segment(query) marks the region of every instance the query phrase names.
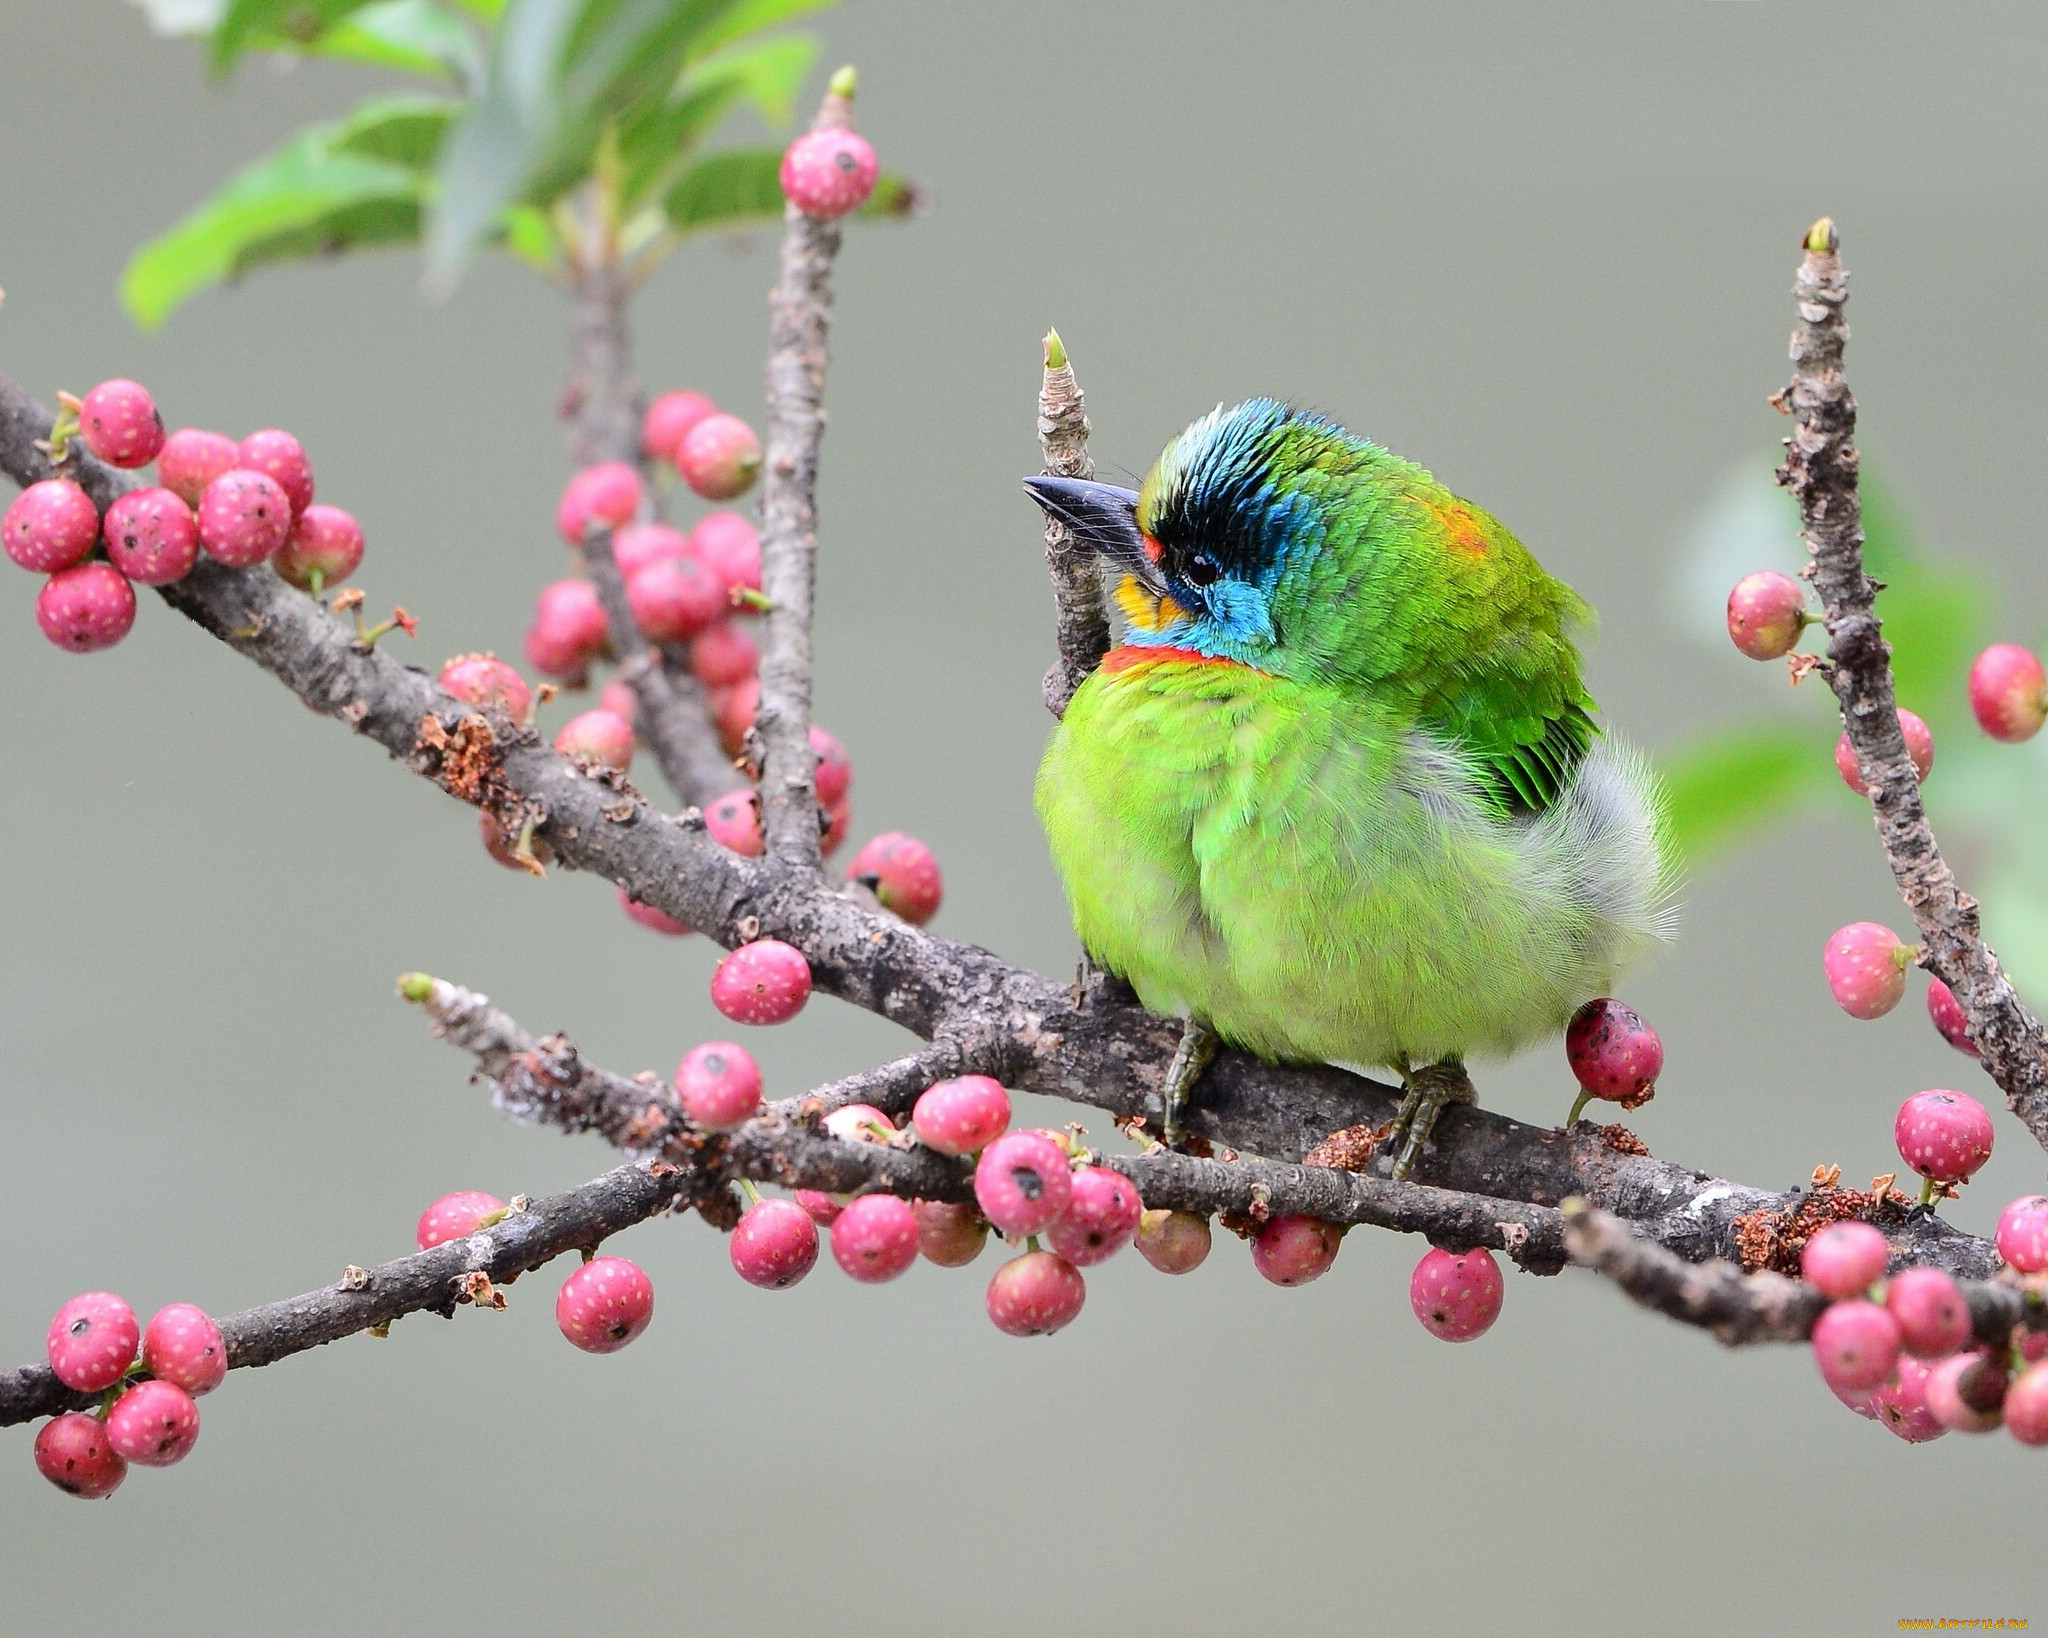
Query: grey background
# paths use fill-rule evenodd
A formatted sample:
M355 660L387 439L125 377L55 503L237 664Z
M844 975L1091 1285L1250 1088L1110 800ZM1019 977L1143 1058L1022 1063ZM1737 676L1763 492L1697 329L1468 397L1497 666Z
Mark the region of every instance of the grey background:
M909 827L938 847L949 888L938 928L1054 972L1076 954L1029 807L1050 622L1029 504L1036 337L1057 322L1087 386L1099 459L1142 470L1169 434L1219 400L1272 391L1336 412L1494 510L1604 611L1592 676L1614 722L1655 746L1754 706L1738 657L1685 642L1662 611L1675 540L1732 466L1773 454L1798 234L1824 209L1844 227L1866 445L1942 548L1991 572L2024 636L2041 604L2048 44L2032 7L953 5L867 0L823 19L829 58L861 65L863 128L937 199L914 226L853 232L841 265L823 508L819 713L852 747L856 835ZM1416 1241L1361 1232L1313 1288L1266 1287L1235 1240L1179 1283L1126 1256L1092 1276L1087 1314L1052 1342L1010 1342L981 1317L982 1264L859 1290L828 1267L791 1294L755 1293L730 1275L719 1238L694 1221L647 1224L616 1242L655 1278L657 1323L622 1356L581 1357L554 1333L549 1273L519 1284L506 1315L422 1319L234 1380L208 1401L198 1454L85 1509L35 1478L25 1428L0 1439L0 1626L12 1631L1169 1633L1894 1631L1898 1615L2039 1615L2041 1457L2000 1438L1907 1448L1837 1407L1795 1350L1727 1354L1581 1276L1511 1282L1503 1321L1475 1346L1435 1344L1406 1310ZM550 1191L608 1164L591 1145L503 1126L389 983L417 966L472 984L629 1072L725 1031L705 997L711 950L632 929L599 882L515 879L480 855L472 819L150 601L126 645L80 661L35 634L30 576L0 576L6 869L0 872L0 1357L36 1358L49 1312L81 1288L233 1311L409 1250L413 1216L447 1188ZM251 63L224 87L115 0L9 5L0 26L0 365L41 394L134 373L178 423L297 429L328 497L364 519L370 599L420 614L419 660L518 642L535 588L559 570L561 307L523 268L489 262L442 308L419 305L407 256L260 275L138 338L112 296L127 252L300 122L345 107L375 76ZM1817 950L1841 920L1902 917L1853 802L1692 881L1682 941L1624 988L1664 1032L1671 1067L1637 1124L1659 1154L1780 1188L1833 1159L1855 1180L1889 1167L1895 1103L1922 1085L1981 1086L1908 1005L1882 1024L1853 1025L1826 1001ZM637 312L644 376L757 413L769 246L692 248L652 281ZM897 1051L890 1028L827 1001L751 1044L782 1093ZM2042 1177L2041 1156L2001 1111L1998 1155L1951 1215L1976 1231ZM1487 1101L1533 1120L1561 1117L1569 1083L1549 1050L1483 1080Z

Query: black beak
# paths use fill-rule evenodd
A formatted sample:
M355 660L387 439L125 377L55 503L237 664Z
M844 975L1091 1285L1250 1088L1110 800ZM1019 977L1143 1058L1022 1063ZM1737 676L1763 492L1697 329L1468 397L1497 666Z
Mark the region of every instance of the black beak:
M1134 519L1138 492L1095 482L1042 476L1025 478L1024 486L1048 517L1063 524L1075 540L1116 569L1131 575L1153 596L1167 596L1168 588Z

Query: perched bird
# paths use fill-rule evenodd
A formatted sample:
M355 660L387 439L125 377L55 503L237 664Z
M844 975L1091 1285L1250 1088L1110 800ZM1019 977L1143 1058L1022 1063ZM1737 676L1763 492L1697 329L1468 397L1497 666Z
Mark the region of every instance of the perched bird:
M1028 491L1116 574L1123 638L1072 698L1038 772L1036 803L1086 951L1153 1010L1188 1021L1167 1085L1168 1137L1177 1137L1185 1096L1222 1042L1272 1061L1393 1067L1407 1090L1386 1154L1407 1177L1444 1106L1474 1100L1467 1055L1505 1055L1561 1029L1579 1004L1604 992L1630 955L1665 931L1666 851L1659 791L1645 762L1596 726L1571 633L1591 612L1492 516L1451 494L1426 471L1318 416L1263 398L1202 417L1168 445L1139 491L1054 477L1026 479Z

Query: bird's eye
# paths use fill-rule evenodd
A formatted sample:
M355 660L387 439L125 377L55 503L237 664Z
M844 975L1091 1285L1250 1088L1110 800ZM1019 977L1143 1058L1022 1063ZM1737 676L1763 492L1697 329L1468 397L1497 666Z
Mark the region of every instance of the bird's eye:
M1185 577L1190 584L1197 587L1206 587L1220 578L1222 573L1221 565L1207 552L1196 553L1189 561L1185 571Z

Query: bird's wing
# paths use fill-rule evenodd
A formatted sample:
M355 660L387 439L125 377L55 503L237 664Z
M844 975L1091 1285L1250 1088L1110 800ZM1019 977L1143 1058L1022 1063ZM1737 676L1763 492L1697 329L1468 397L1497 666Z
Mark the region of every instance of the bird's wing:
M1467 753L1484 789L1503 814L1530 814L1543 812L1565 789L1599 732L1591 714L1592 702L1579 686L1575 668L1546 667L1534 674L1520 665L1509 664L1473 680L1424 716L1425 725L1445 735Z

